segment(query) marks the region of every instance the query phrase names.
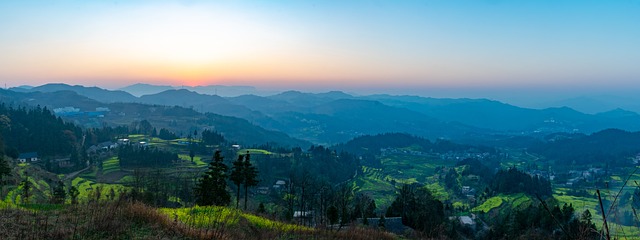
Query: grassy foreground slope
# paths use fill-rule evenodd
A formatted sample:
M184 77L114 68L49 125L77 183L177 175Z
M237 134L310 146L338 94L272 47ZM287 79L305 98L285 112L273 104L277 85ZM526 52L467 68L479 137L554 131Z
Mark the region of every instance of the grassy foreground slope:
M75 205L56 205L56 207L35 207L27 208L11 204L0 204L0 239L395 239L393 235L376 230L356 227L341 231L334 231L304 227L275 221L262 217L223 207L199 207L176 209L158 209L142 204L121 200L113 202L106 202Z

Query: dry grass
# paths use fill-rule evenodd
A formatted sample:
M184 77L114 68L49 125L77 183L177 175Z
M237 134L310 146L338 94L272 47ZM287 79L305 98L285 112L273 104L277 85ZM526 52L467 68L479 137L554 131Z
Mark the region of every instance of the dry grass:
M347 231L334 231L302 228L294 231L282 231L275 228L265 228L251 223L244 218L239 218L235 225L226 225L224 221L216 220L217 224L198 226L193 223L198 221L185 222L181 221L144 204L120 200L115 202L105 203L94 203L72 206L71 205L55 210L26 210L22 208L10 208L0 209L0 239L357 239L395 239L394 235L372 229L358 228L352 228Z

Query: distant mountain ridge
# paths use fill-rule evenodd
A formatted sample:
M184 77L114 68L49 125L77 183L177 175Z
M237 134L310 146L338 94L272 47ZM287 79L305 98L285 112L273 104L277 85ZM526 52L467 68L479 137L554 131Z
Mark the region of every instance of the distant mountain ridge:
M284 133L274 130L265 129L244 119L211 113L206 114L198 112L193 109L176 106L161 106L133 102L127 103L122 102L104 103L83 96L73 91L39 92L17 92L9 90L0 89L0 101L8 106L16 107L21 106L38 106L45 107L51 110L58 108L71 107L78 109L78 115L63 116L66 120L81 125L93 127L100 127L104 125L130 125L133 121L148 120L156 129L166 128L178 133L190 132L192 127L210 128L223 134L227 140L238 143L252 145L258 145L267 143L288 146L294 146L307 147L311 145L309 142L291 137ZM92 112L99 108L107 109L107 112L101 113L102 117L87 117L86 112Z
M634 93L632 94L614 95L610 94L606 95L596 95L575 97L546 103L539 105L544 106L553 106L557 107L566 106L585 113L594 114L611 111L617 109L623 109L635 112L640 114L640 97Z
M272 94L275 92L263 91L257 89L257 88L250 86L231 86L219 85L197 86L179 86L157 85L138 83L118 89L119 90L125 91L135 96L139 97L145 95L150 95L155 94L169 90L177 90L184 89L202 94L223 96L224 97L232 97L250 94L265 95Z
M557 132L575 132L590 133L609 128L616 128L632 131L640 131L640 115L622 109L596 114L586 114L567 107L536 109L523 108L492 100L463 98L459 99L385 95L356 96L338 91L323 93L306 93L298 91L287 91L273 95L261 96L248 94L234 97L222 97L217 95L203 94L185 89L169 89L159 93L143 95L138 97L118 91L111 91L93 87L89 88L59 84L49 84L30 89L20 88L22 92L52 91L59 90L72 91L100 102L135 102L155 105L178 106L195 110L203 113L207 112L241 118L266 129L284 132L292 136L319 144L333 144L366 134L370 135L389 132L405 132L431 139L443 138L448 139L484 139L491 138L495 135L510 135L517 136L534 134L541 135ZM111 101L103 101L106 97Z
M129 93L124 91L117 91L108 90L97 87L87 87L79 85L71 85L60 83L52 83L30 88L18 87L20 88L10 88L9 90L20 92L48 92L67 91L71 91L75 92L80 95L102 102L108 103L117 102L134 102L138 99Z

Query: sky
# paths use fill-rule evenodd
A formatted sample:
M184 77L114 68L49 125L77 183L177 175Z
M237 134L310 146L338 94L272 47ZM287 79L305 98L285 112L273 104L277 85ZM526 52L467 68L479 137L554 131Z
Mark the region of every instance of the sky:
M0 1L0 81L9 87L23 85L39 85L52 82L116 88L136 83L179 85L247 85L272 89L335 90L416 94L448 93L452 96L513 95L529 92L561 94L565 91L584 92L640 90L640 0L609 1L566 1L436 0L414 1L304 1L60 1L54 0L22 1Z

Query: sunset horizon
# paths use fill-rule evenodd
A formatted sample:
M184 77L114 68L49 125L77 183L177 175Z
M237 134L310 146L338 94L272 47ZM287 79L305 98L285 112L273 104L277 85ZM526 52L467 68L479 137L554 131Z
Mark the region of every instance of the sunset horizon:
M640 60L640 29L634 26L640 18L636 13L640 4L632 1L592 2L567 1L553 2L480 1L458 2L427 1L418 3L321 1L271 2L246 1L153 1L76 2L70 1L20 1L0 3L0 66L0 80L9 87L60 82L71 84L94 85L114 89L137 83L180 86L239 85L286 89L474 89L540 89L583 88L590 91L604 89L619 90L640 89L640 71L634 64Z

